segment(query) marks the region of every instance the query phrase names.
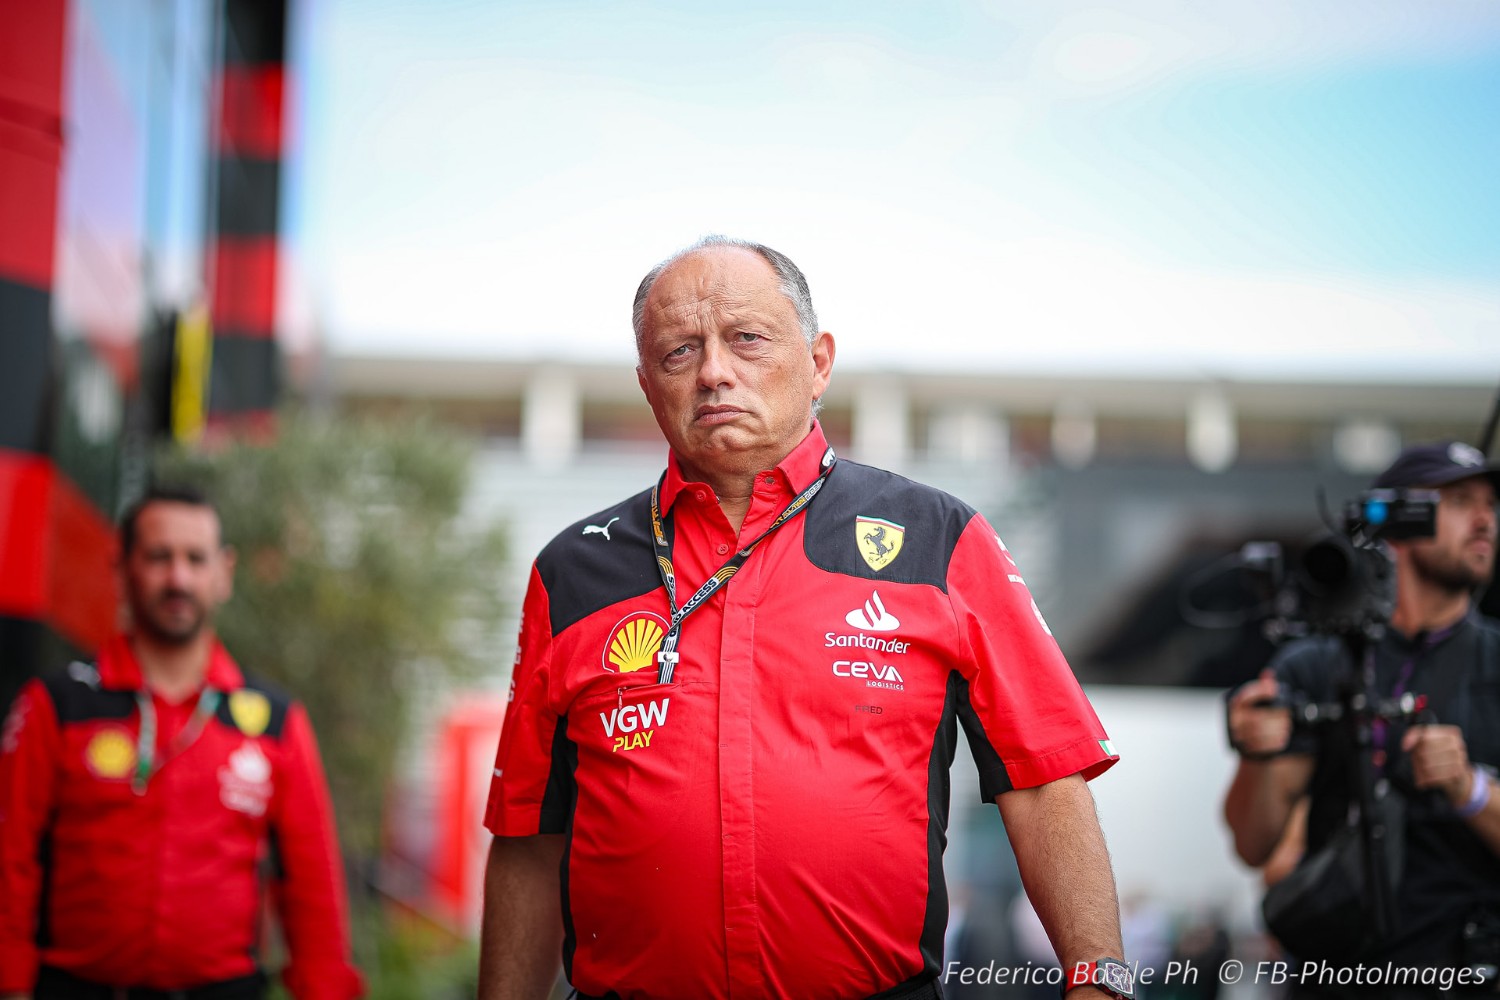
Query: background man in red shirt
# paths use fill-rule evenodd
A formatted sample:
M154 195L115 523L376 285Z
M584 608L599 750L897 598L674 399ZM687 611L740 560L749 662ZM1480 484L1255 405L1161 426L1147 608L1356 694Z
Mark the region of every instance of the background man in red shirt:
M266 980L258 966L263 888L270 881L291 957L282 979L297 1000L347 1000L362 994L362 979L350 963L343 873L324 776L310 725L301 704L243 674L215 636L214 612L232 593L233 554L222 542L217 511L196 491L158 489L137 504L121 523L121 577L131 628L108 643L94 665L75 663L24 688L0 732L0 998L78 999L169 996L184 1000L250 1000L264 996Z
M948 808L947 770L961 722L980 766L982 793L998 802L1029 894L1066 970L1088 967L1070 997L1128 996L1113 874L1086 782L1117 759L996 533L977 512L944 493L832 455L814 416L834 363L834 337L817 329L805 278L785 256L759 245L712 236L651 271L634 303L640 385L672 450L659 486L567 529L537 557L526 601L514 679L485 823L496 835L488 869L480 980L481 1000L544 998L560 956L580 998L796 998L800 1000L940 997L947 902L941 865ZM1107 966L1117 992L1095 988L1093 962Z

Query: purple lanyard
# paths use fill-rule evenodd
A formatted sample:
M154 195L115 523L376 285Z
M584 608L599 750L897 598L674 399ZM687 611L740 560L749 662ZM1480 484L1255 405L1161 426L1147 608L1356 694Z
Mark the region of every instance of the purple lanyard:
M1407 656L1400 669L1396 683L1392 691L1392 698L1398 699L1405 694L1414 673L1417 662L1454 632L1463 619L1447 627L1424 635L1418 647ZM1386 719L1377 718L1372 721L1372 745L1375 751L1375 759L1378 767L1388 762L1385 749L1388 726Z

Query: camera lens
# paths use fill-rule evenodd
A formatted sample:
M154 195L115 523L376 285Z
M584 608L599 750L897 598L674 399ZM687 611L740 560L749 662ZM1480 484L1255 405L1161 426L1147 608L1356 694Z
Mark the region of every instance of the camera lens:
M1351 573L1351 550L1342 540L1330 538L1311 544L1304 554L1302 562L1302 571L1306 585L1311 593L1325 596L1338 593L1348 584Z

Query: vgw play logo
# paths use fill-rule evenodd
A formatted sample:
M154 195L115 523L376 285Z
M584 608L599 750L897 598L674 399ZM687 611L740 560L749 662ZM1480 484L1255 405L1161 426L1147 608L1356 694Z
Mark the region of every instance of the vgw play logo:
M608 713L599 713L607 738L614 739L612 752L626 751L650 746L655 727L664 725L667 719L670 697L643 703L619 706Z

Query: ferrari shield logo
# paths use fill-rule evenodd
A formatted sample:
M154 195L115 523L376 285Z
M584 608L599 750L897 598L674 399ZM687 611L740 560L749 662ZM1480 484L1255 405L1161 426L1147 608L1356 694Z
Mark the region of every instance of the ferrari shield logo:
M904 536L904 526L878 518L858 516L855 525L857 545L864 560L874 571L880 571L896 559L902 548Z
M231 716L238 727L245 736L253 738L265 732L270 720L271 709L269 701L264 694L253 690L241 689L230 694L228 704Z

